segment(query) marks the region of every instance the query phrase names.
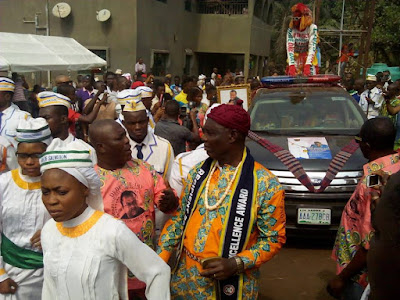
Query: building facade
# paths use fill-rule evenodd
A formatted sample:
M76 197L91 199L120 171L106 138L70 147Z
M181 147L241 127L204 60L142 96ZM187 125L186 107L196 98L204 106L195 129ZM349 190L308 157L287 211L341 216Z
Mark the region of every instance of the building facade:
M123 72L134 73L134 66L138 58L142 57L147 67L147 71L152 71L157 76L186 74L190 75L203 73L209 77L214 66L222 72L240 70L247 76L264 75L264 64L269 55L273 8L272 0L232 0L228 1L210 0L61 0L69 4L71 11L67 17L57 16L58 0L0 0L0 30L4 32L25 33L70 37L75 39L80 43L103 58L107 60L109 70L114 71L121 68ZM103 8L111 11L111 16L107 21L101 22L95 17Z

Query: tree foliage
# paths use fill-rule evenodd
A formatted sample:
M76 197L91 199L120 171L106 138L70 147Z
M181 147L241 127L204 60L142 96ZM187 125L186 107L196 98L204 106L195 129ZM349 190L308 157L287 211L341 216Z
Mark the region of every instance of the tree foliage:
M384 62L391 66L400 66L400 0L377 0L376 3L370 50L371 61L380 62ZM272 59L281 64L285 64L286 56L286 51L285 47L286 39L286 32L291 14L290 8L299 1L284 0L280 1L274 1L274 24ZM342 1L322 0L320 8L320 18L318 24L319 29L340 29L340 23L342 11ZM366 0L346 0L345 4L344 25L344 29L358 30L363 29L363 22ZM339 34L333 35L327 35L320 33L321 40L320 47L323 61L328 61L334 62L338 58L339 50ZM343 36L343 44L353 43L357 50L360 44L360 36ZM302 3L308 5L312 11L316 0L304 1Z

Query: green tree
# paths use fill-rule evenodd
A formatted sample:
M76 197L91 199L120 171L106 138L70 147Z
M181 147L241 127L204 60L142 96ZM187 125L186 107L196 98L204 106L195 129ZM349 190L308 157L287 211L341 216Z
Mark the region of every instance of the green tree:
M375 10L374 23L372 32L370 53L371 61L378 62L384 62L391 66L400 66L400 0L377 0ZM274 2L274 30L272 38L273 49L271 51L271 58L278 64L286 65L286 32L290 21L291 13L290 8L299 1L283 0ZM342 9L342 1L322 0L320 8L320 18L318 24L319 29L340 29L340 24ZM345 29L359 30L362 29L366 0L346 0L345 4L344 25ZM328 61L333 62L337 61L339 50L339 34L331 35L327 35L320 32L320 43L322 62ZM343 36L343 44L353 43L357 50L360 43L360 36ZM315 1L304 1L303 3L313 9Z

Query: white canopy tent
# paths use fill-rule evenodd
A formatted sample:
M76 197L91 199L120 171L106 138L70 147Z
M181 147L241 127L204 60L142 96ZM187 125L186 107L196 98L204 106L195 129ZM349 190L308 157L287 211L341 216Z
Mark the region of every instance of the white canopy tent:
M0 32L0 71L17 72L52 71L58 71L66 70L71 71L84 70L106 66L106 61L96 55L80 44L72 38L52 36L45 36L29 34L21 34Z

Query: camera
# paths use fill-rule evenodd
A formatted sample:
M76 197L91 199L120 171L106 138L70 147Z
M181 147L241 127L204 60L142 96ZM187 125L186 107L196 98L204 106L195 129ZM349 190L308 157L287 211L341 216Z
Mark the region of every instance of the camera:
M381 178L380 176L375 174L376 175L368 175L366 178L366 183L367 187L371 187L380 186L382 183Z

